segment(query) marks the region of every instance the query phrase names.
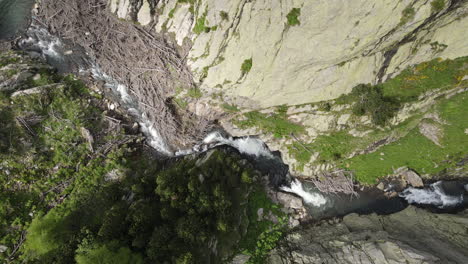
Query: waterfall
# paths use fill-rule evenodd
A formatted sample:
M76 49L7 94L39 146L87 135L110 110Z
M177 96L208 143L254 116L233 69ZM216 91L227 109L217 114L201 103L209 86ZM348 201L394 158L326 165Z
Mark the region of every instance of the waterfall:
M207 144L224 145L228 145L235 148L240 152L244 154L253 156L258 157L262 157L271 159L275 158L264 142L257 138L248 136L239 138L227 138L223 136L218 132L212 132L203 139L203 144L209 145ZM200 147L196 146L193 151Z
M442 187L442 180L432 184L428 187L430 188L419 189L412 187L406 189L398 195L406 200L411 204L417 204L434 205L440 208L448 207L452 207L457 205L463 202L463 195L451 195L447 194Z
M319 193L315 193L304 190L302 183L299 180L295 179L291 182L291 187L284 186L280 187L281 190L286 192L293 193L301 197L305 203L306 203L313 206L318 207L325 205L327 201L325 197Z

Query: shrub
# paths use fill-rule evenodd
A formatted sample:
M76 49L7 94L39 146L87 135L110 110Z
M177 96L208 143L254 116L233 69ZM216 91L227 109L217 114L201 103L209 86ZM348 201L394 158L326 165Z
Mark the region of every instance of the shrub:
M372 86L369 84L361 84L353 88L351 95L357 100L352 109L353 114L358 115L370 114L373 124L382 126L385 125L388 120L393 117L395 113L399 107L399 103L395 100L391 98L383 96L382 86L378 85Z
M248 73L249 73L252 67L253 63L252 58L248 59L244 60L244 61L241 66L241 71L243 76Z
M227 12L223 11L220 11L220 16L222 20L227 20L225 21L229 20L229 16Z
M300 25L299 17L301 13L301 9L299 8L293 8L287 15L287 22L289 26L293 26Z
M413 20L415 15L415 11L413 7L407 6L402 12L402 16L400 20L400 25L403 25Z
M445 5L445 0L433 0L431 3L431 5L432 9L431 7L432 12L438 12L444 9Z

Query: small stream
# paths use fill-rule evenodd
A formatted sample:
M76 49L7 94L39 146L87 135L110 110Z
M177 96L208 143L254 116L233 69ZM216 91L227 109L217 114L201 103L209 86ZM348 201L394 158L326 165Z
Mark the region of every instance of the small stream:
M202 152L215 147L224 146L235 148L246 157L255 164L256 168L269 176L269 181L273 188L294 194L302 198L310 216L314 219L320 219L345 215L351 213L370 214L368 213L388 214L400 211L412 204L437 212L455 212L468 206L468 182L459 181L447 182L439 182L428 184L423 189L409 188L392 198L385 196L383 192L376 189L371 189L359 192L357 196L352 196L341 194L324 194L319 192L312 183L300 181L289 176L289 167L282 161L280 153L272 152L259 138L250 136L233 138L219 130L206 136L204 140L191 149L181 150L175 153L176 157ZM168 156L171 155L166 144L159 135L158 128L153 126L138 107L138 102L128 93L128 89L102 71L96 63L79 46L67 43L52 35L43 27L34 22L27 30L27 37L22 39L18 43L18 47L33 56L41 57L62 73L73 73L91 77L95 80L104 82L106 87L113 91L123 107L137 120L150 145L159 152Z

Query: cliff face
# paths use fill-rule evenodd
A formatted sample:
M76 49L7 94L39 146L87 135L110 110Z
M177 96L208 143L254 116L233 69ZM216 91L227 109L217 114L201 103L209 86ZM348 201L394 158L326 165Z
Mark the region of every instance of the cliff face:
M233 136L258 135L272 150L279 150L294 174L308 177L340 169L353 170L359 182L376 183L374 179L394 173L393 169L408 166L421 174L432 175L449 166L432 168L444 160L443 156L452 155L450 163L454 164L467 156L465 151L454 150L464 144L466 122L460 118L466 110L461 102L456 102L461 112L451 111L448 106L454 95L465 92L468 85L468 44L464 32L468 25L468 1L442 0L385 1L371 2L362 0L344 1L283 1L209 0L191 1L169 0L109 0L109 9L118 17L135 21L155 31L164 33L187 52L187 63L200 87L200 93L193 95L175 92L180 104L200 116L213 116ZM355 93L346 97L356 85L368 83L379 86L361 88L367 95ZM409 153L421 144L425 145L423 154ZM449 135L456 122L461 129L454 135ZM422 158L413 162L405 162L417 157ZM440 157L433 156L440 151Z
M270 254L269 263L372 263L376 264L385 263L468 263L468 246L466 238L468 231L468 216L467 211L455 215L443 214L433 214L427 211L413 207L409 207L400 212L386 216L351 214L338 221L329 221L290 233L281 246Z
M250 108L267 107L285 104L300 104L332 99L350 91L358 83L376 83L396 74L408 66L438 57L451 59L468 54L464 30L468 25L468 5L466 1L389 0L374 2L359 0L348 1L336 0L306 1L302 0L288 1L207 0L197 1L185 1L171 0L155 1L111 0L109 6L121 18L134 19L143 24L153 24L155 30L171 33L179 45L189 40L193 45L188 56L188 63L206 93L222 93L226 101Z

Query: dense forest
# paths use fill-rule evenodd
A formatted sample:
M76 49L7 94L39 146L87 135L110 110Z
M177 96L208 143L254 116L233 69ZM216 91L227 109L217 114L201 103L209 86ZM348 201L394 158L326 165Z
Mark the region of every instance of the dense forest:
M47 66L21 54L9 52L0 56L0 76L3 80L0 94L0 261L6 263L218 263L240 252L250 256L250 262L258 264L281 236L286 218L281 209L269 200L262 187L262 175L234 149L224 147L181 158L167 159L156 158L144 139L126 118L116 112L103 109L104 97L87 87L73 76L60 76ZM269 217L260 217L257 213L261 207Z

